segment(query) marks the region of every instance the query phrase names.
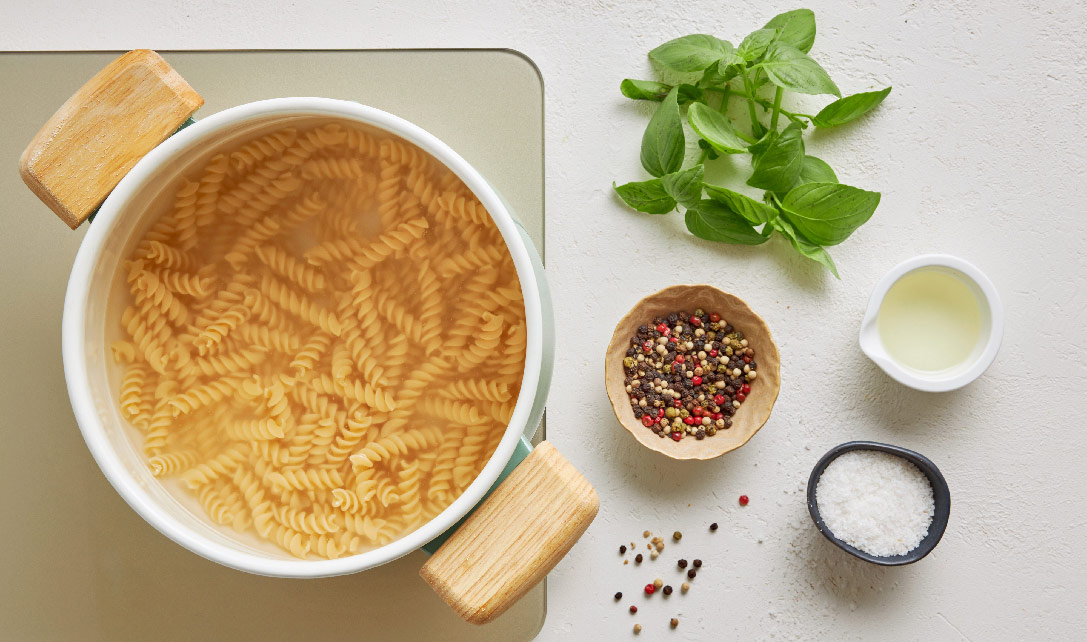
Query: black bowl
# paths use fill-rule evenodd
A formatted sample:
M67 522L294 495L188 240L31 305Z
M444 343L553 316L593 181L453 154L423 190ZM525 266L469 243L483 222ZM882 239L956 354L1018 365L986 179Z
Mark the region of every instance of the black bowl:
M876 442L862 441L850 441L837 446L830 450L817 462L809 478L807 489L807 499L810 516L821 533L837 546L858 558L878 565L889 566L900 566L916 562L933 550L940 540L946 528L950 511L950 498L949 489L945 479L935 464L921 454L904 448ZM884 452L904 458L917 466L930 482L934 497L934 514L926 536L917 547L903 555L880 557L862 551L837 538L825 524L819 512L816 500L816 485L821 475L830 462L843 453L856 450L872 450Z

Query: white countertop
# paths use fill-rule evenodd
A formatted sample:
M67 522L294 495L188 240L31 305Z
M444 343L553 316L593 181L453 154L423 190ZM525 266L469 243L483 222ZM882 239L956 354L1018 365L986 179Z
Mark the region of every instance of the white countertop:
M665 220L629 212L610 191L611 181L643 180L637 151L647 111L618 95L623 77L652 77L645 52L670 37L707 30L734 42L792 4L728 9L721 2L469 2L457 7L422 1L341 6L320 2L189 2L97 0L93 11L71 12L69 2L41 2L0 10L0 49L511 47L528 54L541 69L546 89L547 253L559 333L557 373L548 410L548 436L596 486L601 498L601 515L549 579L547 620L538 640L629 639L632 623L642 622L644 639L957 640L1079 639L1086 624L1087 575L1084 444L1080 412L1087 371L1085 213L1084 93L1087 8L1079 2L1056 0L1041 7L966 8L962 2L811 3L821 27L813 52L847 94L894 84L887 102L864 122L809 138L808 149L833 164L841 181L882 192L883 200L873 220L832 252L844 279L839 282L777 241L756 249L713 245L688 237L678 216ZM770 422L745 448L712 462L681 464L645 451L614 422L603 388L602 354L615 322L642 295L676 282L710 282L743 298L768 321L782 354L782 393ZM985 377L957 393L932 395L910 391L893 382L861 355L854 339L870 290L880 275L902 259L932 250L959 255L987 272L1003 295L1008 321L1002 352ZM939 464L952 489L952 515L944 540L930 557L910 567L883 570L852 559L821 538L807 517L803 490L812 465L829 447L854 438L884 441L919 450ZM654 564L622 566L616 548L645 530L686 535ZM679 585L673 560L680 556L706 561L689 595L644 600L638 588L658 576ZM735 505L741 492L752 497L748 508ZM682 621L676 632L666 629L672 615ZM624 607L632 601L642 610L633 618ZM627 595L619 606L611 598L620 589Z

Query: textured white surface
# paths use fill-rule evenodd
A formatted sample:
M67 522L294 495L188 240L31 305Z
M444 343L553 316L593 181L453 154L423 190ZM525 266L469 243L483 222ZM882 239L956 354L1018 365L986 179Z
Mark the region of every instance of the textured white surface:
M820 31L813 52L847 93L893 84L896 89L877 113L863 122L809 138L809 150L832 164L843 182L883 191L883 201L873 220L833 253L844 278L839 283L777 241L758 249L715 246L688 238L680 221L634 215L615 201L610 181L641 179L636 150L647 111L619 97L619 80L650 75L645 51L669 37L705 30L734 41L792 3L763 3L755 10L713 2L475 2L437 6L432 2L354 3L243 1L189 2L98 0L93 11L72 12L70 1L43 1L16 8L7 0L0 7L0 47L7 49L446 47L513 47L535 59L546 82L548 255L559 325L558 369L549 410L549 437L595 484L603 501L598 521L550 577L548 618L539 640L626 639L635 620L645 627L641 637L833 640L1079 640L1086 625L1087 571L1082 393L1087 376L1085 216L1084 92L1087 81L1087 5L1070 0L1043 3L815 2ZM668 284L707 281L745 298L769 322L782 354L782 393L772 420L747 446L714 462L674 462L644 451L613 421L603 388L601 356L614 323L638 297ZM905 257L932 250L960 255L987 272L1001 291L1009 315L1003 351L986 376L961 391L934 396L899 387L861 356L854 337L870 290L880 275ZM846 556L817 534L806 513L803 490L812 464L831 446L857 437L889 442L927 453L942 469L952 489L951 521L942 544L921 563L905 568L876 568ZM647 529L686 534L650 567L621 566L615 549ZM637 589L655 576L670 577L677 555L706 561L689 594L646 602ZM612 601L619 589L642 608L635 619ZM750 507L735 505L740 492L751 495ZM673 614L682 621L674 633L665 627ZM723 525L712 537L705 528L713 520ZM634 254L651 242L662 250Z

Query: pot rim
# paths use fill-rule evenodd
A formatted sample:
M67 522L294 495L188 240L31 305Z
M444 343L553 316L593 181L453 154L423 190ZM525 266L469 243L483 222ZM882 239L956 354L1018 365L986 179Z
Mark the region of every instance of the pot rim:
M141 159L121 181L102 205L77 252L66 292L62 323L62 351L66 383L77 423L92 454L108 481L133 509L160 532L191 551L213 561L238 570L274 577L325 577L357 572L390 562L419 548L451 527L481 501L509 461L522 434L531 435L537 426L527 426L534 397L547 391L538 391L543 357L543 302L529 251L507 207L486 180L469 163L438 138L413 123L379 109L350 101L315 97L294 97L263 100L236 106L204 118L167 139ZM131 475L112 446L96 410L89 386L85 320L94 270L118 225L117 218L132 197L157 176L158 169L167 161L192 146L210 143L216 134L250 120L272 116L328 117L352 120L381 129L418 146L455 173L478 198L494 220L512 256L524 297L527 337L525 368L520 392L506 432L486 465L467 489L442 512L412 532L384 546L363 553L332 560L276 559L228 548L183 525L160 506Z

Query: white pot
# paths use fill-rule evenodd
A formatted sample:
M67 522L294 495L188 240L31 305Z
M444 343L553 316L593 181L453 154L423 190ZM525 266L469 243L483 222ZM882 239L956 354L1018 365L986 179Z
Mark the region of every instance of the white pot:
M407 121L377 109L352 102L322 98L281 98L246 104L222 111L183 129L143 157L106 199L91 225L76 256L65 299L63 318L63 361L68 390L77 422L96 461L114 488L150 524L177 543L206 558L236 569L268 576L289 577L321 577L357 572L394 560L426 544L452 526L483 498L502 472L522 437L531 437L540 421L552 373L554 354L554 335L551 305L539 255L524 231L495 191L469 163L434 136ZM330 560L302 560L244 544L186 508L151 475L145 459L133 443L119 409L109 347L119 315L114 308L119 281L123 281L122 264L153 220L158 210L148 206L190 168L204 164L210 156L260 131L287 127L292 120L309 117L338 119L375 126L419 146L454 172L479 199L492 216L508 246L521 283L526 312L527 338L524 378L510 424L490 461L467 490L440 514L407 536L374 550L353 556Z

